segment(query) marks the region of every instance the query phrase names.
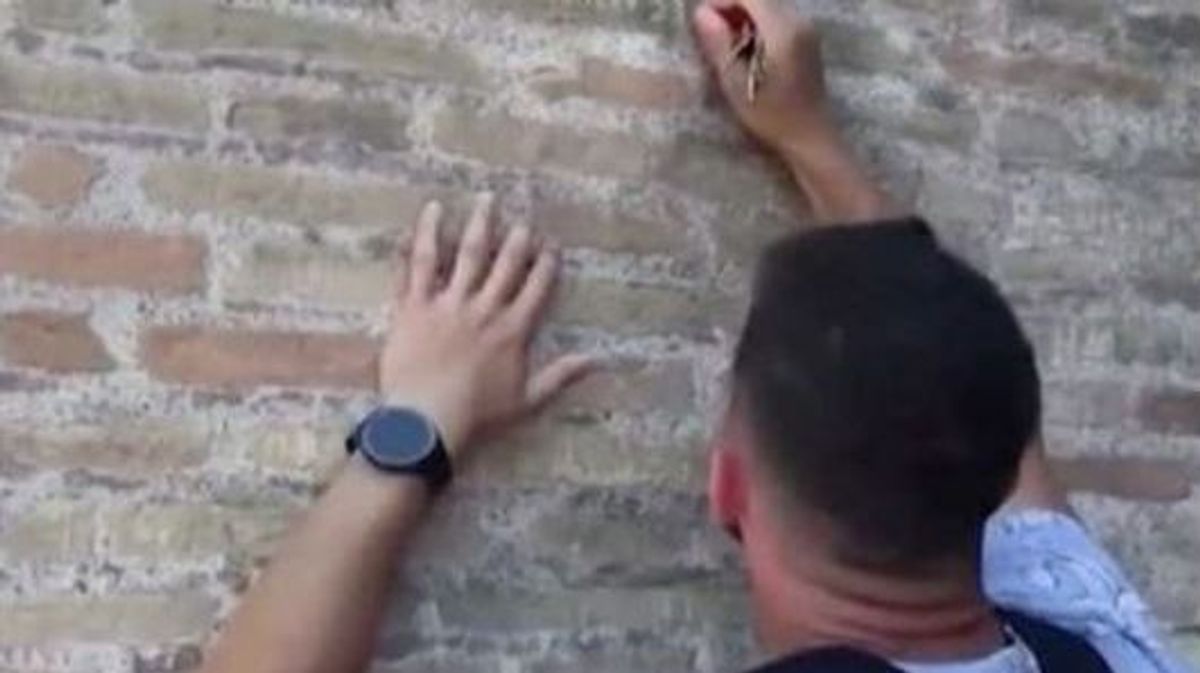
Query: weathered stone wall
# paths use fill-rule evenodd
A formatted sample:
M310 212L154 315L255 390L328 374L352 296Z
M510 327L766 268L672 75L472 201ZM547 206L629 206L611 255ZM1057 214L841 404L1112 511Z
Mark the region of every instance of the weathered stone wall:
M779 171L744 141L704 88L679 0L236 0L0 0L0 671L185 671L285 522L305 505L338 453L340 434L369 403L370 367L381 325L390 247L425 198L444 198L457 213L472 189L498 189L506 223L532 223L568 245L570 276L544 343L611 354L619 371L596 379L467 473L428 530L381 650L380 671L731 671L752 658L734 553L704 522L702 449L755 249L802 214ZM856 143L893 190L928 213L952 245L1000 279L1038 343L1048 389L1047 439L1076 489L1080 508L1181 636L1200 625L1200 312L1200 124L1200 15L1193 0L815 0L801 4L823 23L837 96Z

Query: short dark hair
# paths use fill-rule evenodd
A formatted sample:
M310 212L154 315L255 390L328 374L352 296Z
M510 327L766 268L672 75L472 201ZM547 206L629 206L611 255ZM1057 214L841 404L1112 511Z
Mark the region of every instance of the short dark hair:
M1041 411L1040 383L1034 353L1009 305L989 280L940 246L924 221L910 219L825 228L790 236L769 248L761 261L752 307L735 359L735 398L748 416L754 443L785 493L831 522L838 559L882 571L917 572L952 560L977 560L985 524L1013 487L1023 452L1037 432Z

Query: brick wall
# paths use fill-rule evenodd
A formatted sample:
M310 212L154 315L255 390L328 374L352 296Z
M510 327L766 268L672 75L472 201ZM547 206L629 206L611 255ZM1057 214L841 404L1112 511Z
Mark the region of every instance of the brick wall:
M334 0L282 1L3 0L0 14L0 671L185 671L290 517L308 501L337 454L340 434L367 405L390 247L426 197L444 198L457 213L472 189L498 189L507 223L533 223L569 246L569 277L545 344L574 344L615 357L620 371L594 380L468 473L421 544L380 653L380 671L727 671L752 658L734 553L704 522L702 444L755 250L796 216L797 203L777 169L744 142L703 88L678 0ZM838 97L857 144L892 188L933 217L949 243L1000 279L1038 343L1048 386L1048 437L1089 521L1125 562L1158 609L1194 649L1200 609L1200 281L1195 260L1200 249L1200 16L1188 0L807 0L825 28Z

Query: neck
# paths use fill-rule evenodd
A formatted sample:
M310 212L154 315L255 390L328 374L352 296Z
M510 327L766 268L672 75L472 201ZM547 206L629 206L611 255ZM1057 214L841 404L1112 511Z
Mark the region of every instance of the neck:
M1003 630L980 588L976 571L968 569L950 570L932 578L898 578L859 570L825 560L810 558L784 567L760 568L753 582L759 629L765 645L776 655L825 646L851 646L891 660L918 662L961 661L983 657L1003 647Z

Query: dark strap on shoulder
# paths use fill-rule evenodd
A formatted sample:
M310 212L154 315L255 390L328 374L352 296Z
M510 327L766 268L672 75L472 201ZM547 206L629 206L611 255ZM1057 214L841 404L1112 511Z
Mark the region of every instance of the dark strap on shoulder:
M1083 638L1054 625L1016 613L997 611L1003 620L1012 628L1033 653L1037 660L1042 673L1113 673L1101 655ZM754 670L750 673L904 673L885 659L867 653L849 648L825 648L805 651Z
M855 649L838 647L809 650L754 670L750 673L904 673L884 659Z
M1043 673L1069 672L1074 673L1113 673L1111 668L1095 648L1084 638L1055 625L1014 612L999 611L1000 615L1025 643L1034 654Z

